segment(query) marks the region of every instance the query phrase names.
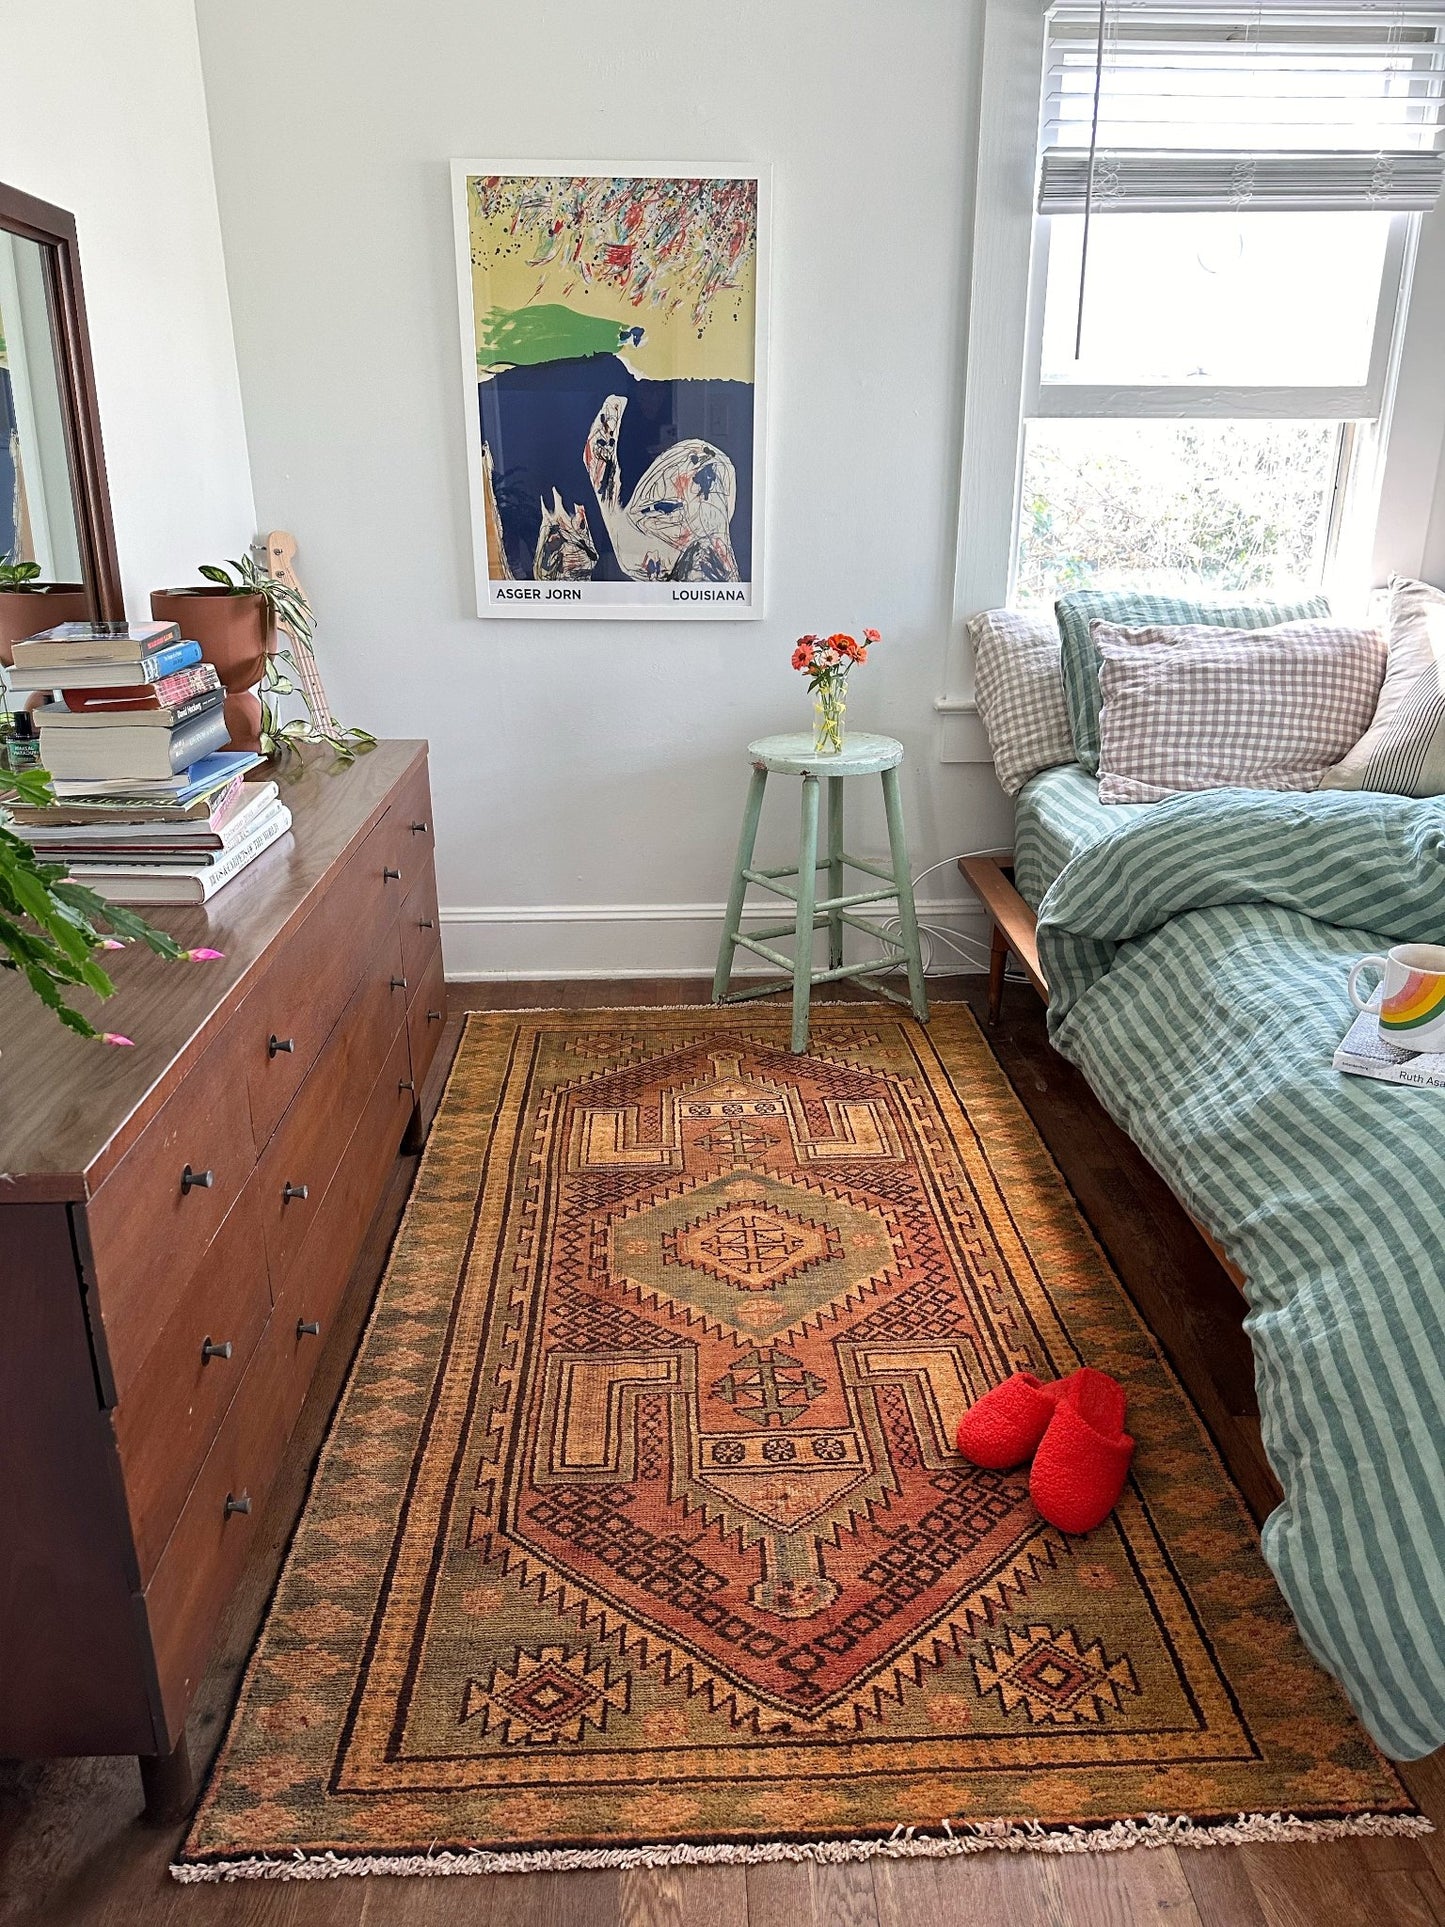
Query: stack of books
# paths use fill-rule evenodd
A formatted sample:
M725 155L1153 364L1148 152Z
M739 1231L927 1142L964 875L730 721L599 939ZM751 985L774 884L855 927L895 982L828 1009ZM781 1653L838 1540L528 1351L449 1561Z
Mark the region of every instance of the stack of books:
M17 696L41 690L52 698L37 711L41 764L52 777L53 805L11 807L14 829L48 861L65 863L74 877L113 902L136 905L205 902L291 827L274 783L244 784L243 777L262 760L255 754L229 751L222 687L214 669L172 624L68 623L16 644L7 684Z

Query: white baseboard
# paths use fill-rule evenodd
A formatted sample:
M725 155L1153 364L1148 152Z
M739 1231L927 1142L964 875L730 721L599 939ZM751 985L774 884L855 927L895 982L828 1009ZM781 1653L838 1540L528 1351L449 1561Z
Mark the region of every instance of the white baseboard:
M684 904L442 906L440 913L447 980L459 982L514 979L535 980L685 976L712 977L726 907L722 903ZM982 970L986 963L989 926L980 907L953 899L920 900L916 906L920 923L973 942L976 957L970 959L935 940L927 967L940 974ZM744 925L784 922L787 905L751 904L744 909ZM736 974L770 975L766 962L740 954ZM850 932L848 957L862 957L863 934ZM885 921L890 911L884 904L878 916Z

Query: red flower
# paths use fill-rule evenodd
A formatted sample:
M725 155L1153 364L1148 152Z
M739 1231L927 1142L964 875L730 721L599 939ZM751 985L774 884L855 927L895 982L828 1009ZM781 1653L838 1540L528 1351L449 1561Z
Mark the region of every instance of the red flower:
M879 631L873 628L865 628L863 634L864 642L870 645L881 641L881 636Z
M801 641L793 653L791 660L792 667L796 670L803 670L810 666L811 658L811 647Z

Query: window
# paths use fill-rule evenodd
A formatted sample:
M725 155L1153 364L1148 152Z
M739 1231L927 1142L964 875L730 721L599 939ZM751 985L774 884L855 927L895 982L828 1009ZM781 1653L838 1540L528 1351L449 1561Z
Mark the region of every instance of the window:
M1030 313L1015 593L1020 602L1046 602L1069 587L1125 585L1168 590L1203 581L1222 590L1310 589L1362 570L1419 213L1438 198L1445 161L1437 150L1445 79L1445 0L1431 6L1130 4L1073 0L1050 11Z

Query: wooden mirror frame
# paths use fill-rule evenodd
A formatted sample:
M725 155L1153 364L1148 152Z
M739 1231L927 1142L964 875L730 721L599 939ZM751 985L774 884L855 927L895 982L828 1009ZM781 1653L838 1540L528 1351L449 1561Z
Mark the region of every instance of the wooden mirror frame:
M0 182L0 228L41 245L44 256L52 341L62 398L66 444L83 578L94 618L120 620L125 616L104 456L74 217L68 212Z

